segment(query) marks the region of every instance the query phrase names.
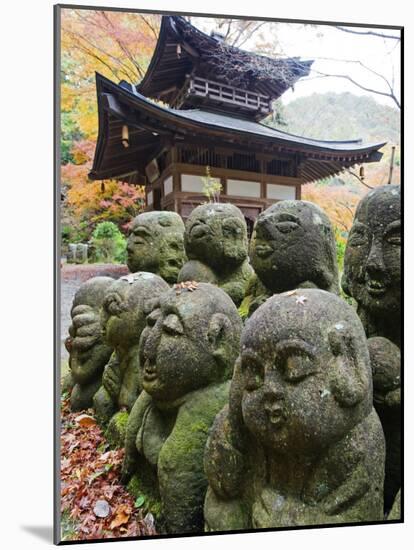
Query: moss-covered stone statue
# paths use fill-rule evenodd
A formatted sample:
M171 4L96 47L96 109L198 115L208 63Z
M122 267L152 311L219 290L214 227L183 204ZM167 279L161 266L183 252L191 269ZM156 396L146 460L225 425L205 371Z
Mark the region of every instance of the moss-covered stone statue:
M259 215L254 226L249 252L251 263L256 275L249 283L244 304L250 316L270 295L298 288L318 288L339 294L335 239L331 222L325 213L315 204L299 200L286 200L274 204Z
M93 403L93 396L100 386L102 381L102 374L105 366L108 362L113 350L103 339L103 333L101 323L101 310L105 293L114 280L109 277L94 277L83 283L75 294L71 310L72 323L69 328L69 337L65 340L65 345L69 353L69 364L73 385L71 392L70 402L72 411L79 411L91 407Z
M186 254L189 260L180 271L178 281L192 280L216 284L230 296L236 305L240 305L245 292L247 283L253 271L248 261L248 250L247 227L242 212L234 205L227 203L208 203L196 207L187 219L184 239Z
M398 492L391 510L387 518L389 521L393 520L397 521L401 520L401 488Z
M203 504L207 483L203 468L203 456L208 433L216 414L228 400L229 381L238 352L242 323L234 304L225 292L212 284L191 282L178 284L168 293L161 296L159 305L147 318L147 328L143 331L140 344L140 362L143 390L132 409L127 426L123 475L125 482L132 478L128 488L137 496L142 493L145 497L145 502L156 510L157 500L161 507L161 519L158 529L177 534L203 531Z
M176 283L179 272L185 261L184 242L184 224L180 216L176 212L160 211L155 211L140 214L133 220L127 244L127 265L131 272L145 271L157 274L170 284Z
M385 512L389 511L401 482L400 463L401 432L400 413L400 355L399 350L401 339L401 207L400 185L386 185L370 191L359 203L348 239L344 260L343 290L357 301L359 315L368 337L372 363L374 384L374 404L379 414L384 429L387 445L387 453L385 487Z
M384 510L387 514L393 505L396 496L401 486L401 380L400 376L401 360L399 348L388 339L381 337L372 337L368 340L373 378L374 392L374 405L382 424L386 441L386 453L384 499Z
M400 185L387 185L370 191L359 203L348 239L344 260L344 270L342 285L344 291L356 300L359 313L368 337L381 336L390 339L395 345L400 346L401 336L401 207Z
M107 344L113 348L114 352L104 371L102 378L102 385L94 396L93 400L96 414L100 422L104 425L110 421L115 424L108 429L115 432L114 437L122 439L122 434L126 424L127 411L131 410L141 388L138 350L140 337L145 325L146 314L150 311L154 302L164 292L169 290L168 284L160 277L152 273L144 272L138 272L120 278L112 283L105 295L102 312L102 321L104 337ZM121 410L126 412L113 418L116 412ZM122 444L122 440L113 442ZM119 422L123 426L116 426Z
M372 401L372 381L368 349L363 328L354 309L336 295L317 289L301 289L273 296L246 321L241 340L241 354L236 363L230 391L229 406L224 408L217 417L206 447L205 466L209 484L205 504L206 529L214 531L383 520L383 491L385 448L383 431Z

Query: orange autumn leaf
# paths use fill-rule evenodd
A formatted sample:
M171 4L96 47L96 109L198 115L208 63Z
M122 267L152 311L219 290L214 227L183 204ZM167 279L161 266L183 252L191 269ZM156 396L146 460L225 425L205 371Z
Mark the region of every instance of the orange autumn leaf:
M75 420L80 426L85 427L95 426L96 425L96 421L93 417L86 414L81 414L75 418Z
M112 530L124 524L128 523L131 513L131 512L130 508L126 505L120 505L117 509L115 513L116 514L110 525L110 529Z

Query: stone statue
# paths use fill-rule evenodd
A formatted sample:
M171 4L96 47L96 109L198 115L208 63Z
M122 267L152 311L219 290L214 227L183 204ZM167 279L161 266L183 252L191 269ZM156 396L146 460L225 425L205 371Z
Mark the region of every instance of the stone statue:
M168 284L160 277L152 273L140 272L124 276L113 282L106 292L103 305L102 318L103 332L106 343L113 348L114 352L104 371L102 379L102 385L94 396L93 400L97 417L102 424L106 424L117 411L122 410L130 411L137 397L141 387L140 379L138 350L141 333L145 325L146 314L151 310L152 304L162 293L169 290Z
M384 494L385 512L389 511L401 482L400 463L401 420L400 415L400 357L399 350L401 339L401 204L400 185L387 185L373 189L362 199L357 208L352 228L350 232L345 253L342 283L343 290L356 300L359 314L368 338L372 362L374 386L374 405L379 414L384 429L387 445L386 473Z
M223 408L216 419L206 447L205 467L209 483L204 509L207 530L215 531L383 520L383 489L385 450L384 437L380 422L372 404L372 381L368 349L363 327L353 308L336 295L317 289L299 289L270 297L247 321L241 337L241 354L236 363L231 385L229 406Z
M238 352L242 323L235 306L227 294L217 287L207 283L188 282L179 284L162 296L159 304L147 318L147 328L143 331L140 343L140 362L143 390L130 413L125 441L125 457L123 467L123 477L126 482L133 476L127 488L135 494L145 494L146 502L160 501L162 523L157 528L172 533L203 532L203 504L207 483L203 468L203 454L208 433L216 414L228 400L229 381Z
M176 212L162 211L155 211L140 214L133 220L127 244L127 265L131 272L145 271L157 274L170 284L176 283L178 274L185 261L184 242L184 224L180 216Z
M400 347L401 333L401 210L400 185L387 185L373 189L362 199L357 208L352 228L350 232L345 253L342 286L345 293L353 297L358 305L358 311L366 331L367 337L376 336L383 336Z
M103 371L113 351L109 345L104 342L100 316L105 293L114 280L109 277L94 277L83 283L75 294L71 311L72 324L69 328L69 337L65 340L65 345L69 353L69 365L73 384L70 401L72 411L79 411L91 407L93 396L101 384Z
M187 220L184 239L186 253L189 260L180 271L178 281L193 280L215 284L224 290L232 299L236 305L240 305L245 292L246 285L253 272L248 261L248 250L247 227L242 212L235 206L229 203L209 203L200 205L193 210Z
M250 282L250 288L246 294L250 316L270 295L298 288L318 288L339 294L335 239L331 222L325 213L315 204L299 200L285 200L274 204L259 215L255 224L249 250L251 263L258 278Z
M401 516L401 488L398 492L396 497L392 508L387 518L387 519L391 521L392 520L399 521L402 519Z
M396 496L401 486L401 385L400 370L401 360L399 348L389 340L383 337L370 337L368 341L373 379L374 395L374 406L380 418L385 435L386 445L385 479L384 492L384 509L387 514L393 505Z

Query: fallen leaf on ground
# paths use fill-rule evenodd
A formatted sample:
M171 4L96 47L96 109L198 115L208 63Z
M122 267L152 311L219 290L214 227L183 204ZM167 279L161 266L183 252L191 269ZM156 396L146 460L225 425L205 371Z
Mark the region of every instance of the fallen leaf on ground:
M75 422L77 422L80 426L85 427L95 426L96 425L96 421L92 416L85 414L81 414L75 418Z
M110 529L114 529L126 523L128 523L130 515L130 509L125 505L121 505L117 508L115 517L112 521L110 525Z

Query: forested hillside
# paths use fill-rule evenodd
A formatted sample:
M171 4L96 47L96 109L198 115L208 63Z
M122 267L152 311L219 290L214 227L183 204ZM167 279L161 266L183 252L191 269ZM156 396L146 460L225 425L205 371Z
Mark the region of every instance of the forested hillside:
M397 109L380 104L370 97L356 95L349 93L334 93L316 94L299 98L285 105L280 100L276 103L275 115L264 122L284 131L313 138L329 140L339 140L361 138L366 142L388 142L381 151L383 156L380 162L364 165L364 184L348 171L331 178L303 186L302 197L318 204L327 212L335 226L339 247L344 245L351 225L355 208L362 196L372 187L388 183L392 145L396 147L392 183L400 184L400 113ZM360 176L360 166L356 166L350 171Z
M379 104L372 97L355 95L350 93L328 93L326 94L315 94L294 100L287 105L282 105L280 113L287 126L279 125L280 128L290 132L320 139L339 140L354 138L361 138L365 141L386 141L391 144L400 145L400 136L399 111L395 108Z

